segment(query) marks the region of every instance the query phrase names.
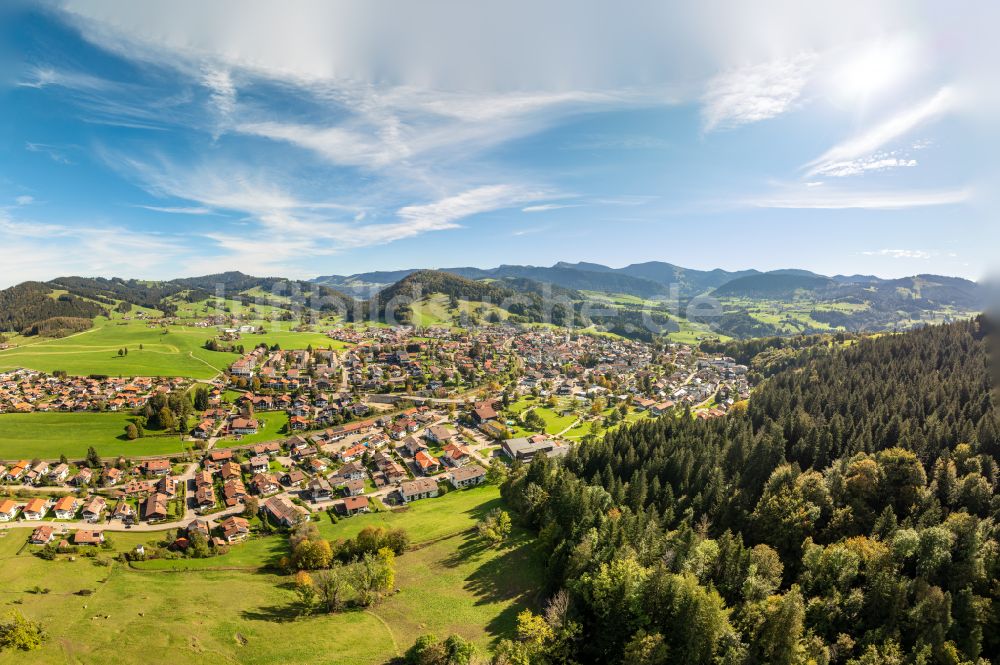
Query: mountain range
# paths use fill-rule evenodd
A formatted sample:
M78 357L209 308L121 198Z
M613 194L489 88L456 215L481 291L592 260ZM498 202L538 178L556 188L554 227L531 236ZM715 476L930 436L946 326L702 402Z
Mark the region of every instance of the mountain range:
M836 275L831 277L800 269L784 269L765 272L753 269L737 271L691 269L664 262L653 261L614 268L599 264L583 262L574 263L560 262L548 267L524 265L503 265L487 269L471 267L442 268L437 270L475 280L521 278L574 290L624 294L642 298L661 299L674 295L684 300L702 295L791 298L798 291L818 292L830 297L860 296L863 291L909 291L915 300L928 299L937 304L951 303L962 307L981 308L985 300L985 289L980 283L960 278L924 274L896 279L886 279L871 275ZM323 276L310 280L357 298L368 298L404 278L423 269L413 269Z
M589 326L631 336L680 335L717 334L739 338L836 331L869 331L892 330L969 315L986 309L987 286L964 279L924 274L889 280L869 275L827 276L800 269L761 271L698 270L655 261L614 268L594 263L557 263L551 266L503 265L493 268L458 267L439 270L416 269L327 276L305 281L232 272L162 281L110 278L61 277L47 282L28 282L0 291L0 332L59 336L90 327L94 318L113 308L123 312L133 306L156 309L171 317L182 303L200 302L219 295L246 305L264 305L286 311L285 317L295 317L298 309L325 315L339 314L349 321L365 319L423 322L430 320L415 312L409 300L420 300L436 312L433 322L459 323L459 301L476 304L473 321L555 322L562 325ZM554 314L545 297L556 297L565 304ZM448 306L427 301L433 295L446 299ZM707 302L712 314L702 313Z

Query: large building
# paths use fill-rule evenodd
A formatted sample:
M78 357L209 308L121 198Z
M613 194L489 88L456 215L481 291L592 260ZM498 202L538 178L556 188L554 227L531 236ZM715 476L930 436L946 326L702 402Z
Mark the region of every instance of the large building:
M538 454L542 454L552 457L559 457L565 455L570 449L566 446L558 443L554 440L537 435L530 437L523 437L505 440L501 442L501 448L504 454L513 460L530 461Z

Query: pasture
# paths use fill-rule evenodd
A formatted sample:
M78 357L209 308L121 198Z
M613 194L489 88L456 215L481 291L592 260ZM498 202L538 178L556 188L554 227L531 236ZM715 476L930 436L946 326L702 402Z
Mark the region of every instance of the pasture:
M22 367L51 373L60 370L72 375L104 374L110 376L173 376L200 379L213 379L239 357L234 353L209 351L203 348L205 342L216 335L216 329L181 326L159 327L140 321L123 321L98 318L93 329L59 339L17 337L14 341L18 346L0 352L0 371ZM261 343L269 345L277 344L284 349L300 349L308 346L341 349L350 345L333 340L319 332L297 332L278 329L276 324L268 324L276 327L265 334L246 335L239 343L249 349ZM120 349L128 349L127 355L118 356Z
M73 375L105 374L111 376L176 376L203 379L213 378L237 358L236 354L209 351L202 348L205 340L212 336L213 331L204 329L151 327L146 323L138 321L111 321L100 318L93 329L60 339L22 338L17 341L23 345L0 352L0 370L22 367L48 372L63 371ZM128 349L128 355L118 356L119 349Z
M483 651L501 635L513 629L515 616L522 608L537 604L536 593L541 584L540 558L525 533L516 528L510 544L498 550L486 549L468 531L476 516L497 500L496 487L454 493L415 504L414 509L403 513L398 525L407 528L419 545L397 558L396 586L402 590L365 611L353 610L331 615L298 616L288 577L267 570L199 569L193 566L181 572L130 568L116 562L109 567L79 557L48 562L20 551L28 529L12 530L0 538L0 595L6 605L18 601L18 610L42 622L49 635L42 649L27 653L0 652L0 663L337 663L338 665L381 665L406 650L419 635L430 632L443 636L453 632L473 641ZM220 567L241 567L259 555L262 563L270 560L281 551L285 538L277 535L238 547L214 562ZM331 526L334 533L354 532L377 515L344 520ZM437 537L422 532L420 524L447 523L454 517L450 532L439 531ZM114 534L116 547L145 536L155 541L153 534ZM48 593L32 593L36 583L49 589ZM93 590L92 596L76 595L85 588ZM436 505L416 510L418 504Z
M102 457L157 455L182 452L191 445L183 441L176 435L159 436L150 431L146 437L132 441L127 440L123 435L126 424L130 421L131 415L127 413L67 413L46 412L22 414L0 414L0 459L58 459L62 454L73 460L85 458L88 447L93 446Z

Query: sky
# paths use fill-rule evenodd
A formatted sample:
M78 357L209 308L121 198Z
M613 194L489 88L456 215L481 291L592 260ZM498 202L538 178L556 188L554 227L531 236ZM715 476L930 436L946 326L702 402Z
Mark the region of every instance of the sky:
M803 268L826 274L908 275L934 273L981 279L995 263L1000 240L997 219L998 80L995 2L702 2L561 0L322 2L56 0L30 3L13 0L0 6L0 286L70 274L163 279L230 271L301 278L389 269L592 261L616 267L655 259L698 269Z

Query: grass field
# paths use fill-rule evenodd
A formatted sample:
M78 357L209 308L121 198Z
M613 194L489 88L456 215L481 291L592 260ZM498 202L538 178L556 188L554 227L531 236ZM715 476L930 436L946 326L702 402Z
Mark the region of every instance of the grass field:
M283 411L261 411L254 414L261 426L259 430L256 434L242 436L238 441L239 445L251 444L263 441L268 441L284 437L290 435L286 432L281 431L287 427L289 419L288 413Z
M0 352L0 370L22 367L49 372L61 370L74 375L105 374L111 376L175 376L202 379L213 378L238 358L237 354L209 351L203 348L205 341L216 334L215 329L173 326L165 330L140 321L123 321L98 318L94 328L65 338L55 339L18 337L14 341L20 346ZM309 346L342 349L349 345L331 339L319 332L296 332L269 328L265 335L248 335L241 341L248 349L262 342L270 346L276 343L283 349L305 348ZM128 355L118 356L118 350L128 348Z
M55 459L64 454L71 459L82 459L86 454L88 447L93 446L102 457L153 455L183 452L190 445L182 441L176 436L150 436L132 441L122 438L124 428L131 416L126 413L32 413L28 414L0 414L0 459Z
M0 653L0 663L74 663L112 665L131 663L333 663L339 665L374 665L384 663L405 651L417 636L430 631L441 636L454 632L474 641L482 651L513 626L517 611L534 603L541 582L539 558L523 531L517 530L508 547L497 550L483 548L468 530L476 515L497 500L497 489L489 486L425 501L429 508L414 507L403 516L421 520L407 527L422 545L397 558L396 586L402 590L366 611L355 610L335 615L296 616L288 578L263 571L193 569L182 572L127 569L116 563L110 569L87 559L44 561L20 550L29 531L17 528L0 537L0 601L42 622L49 635L42 649L32 652ZM271 558L278 550L249 551L260 543L285 541L279 536L234 548L228 556L213 560L219 565L238 566L257 557ZM342 521L326 530L347 534L378 515ZM451 523L451 536L439 530L435 540L421 531L419 525ZM115 534L116 545L127 546L144 534ZM47 594L30 593L36 584L51 589ZM76 596L80 589L95 589L92 596Z
M457 308L451 310L449 297L443 294L431 294L412 304L413 322L418 327L441 326L455 326L461 324L461 315L465 313L471 317L479 318L482 324L486 315L494 313L502 320L509 319L509 313L496 305L459 299Z
M171 327L165 335L161 328L151 328L145 323L137 321L117 322L98 319L97 325L90 330L61 339L22 338L19 342L22 346L0 352L0 370L21 367L50 372L61 370L74 375L104 374L112 376L178 376L196 378L212 378L237 358L236 354L209 351L201 348L207 338L212 337L212 332L204 329ZM128 348L128 356L118 356L118 349Z

